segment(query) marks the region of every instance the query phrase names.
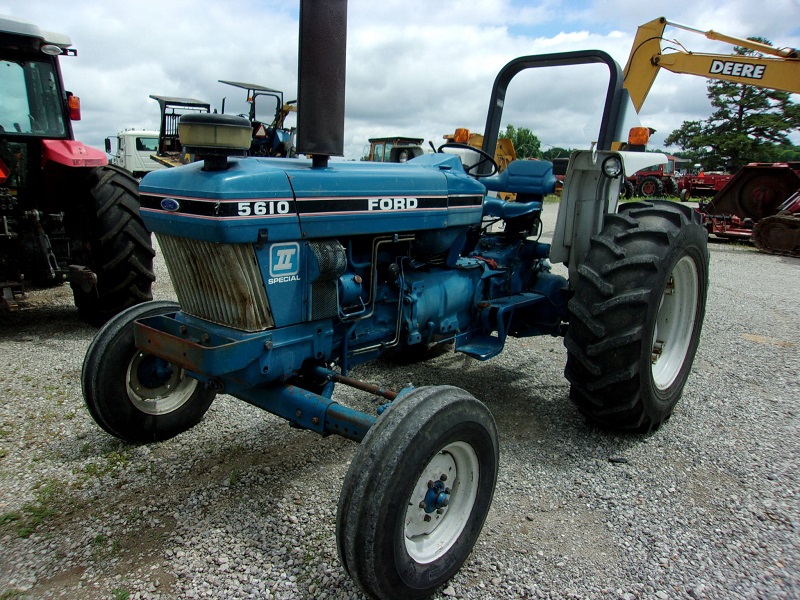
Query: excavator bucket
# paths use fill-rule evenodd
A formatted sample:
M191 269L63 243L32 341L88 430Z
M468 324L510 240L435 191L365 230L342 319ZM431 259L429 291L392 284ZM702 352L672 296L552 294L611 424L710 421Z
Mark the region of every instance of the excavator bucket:
M796 191L800 188L800 163L752 163L741 168L704 208L704 212L710 215L732 215L755 222L777 213L781 205Z

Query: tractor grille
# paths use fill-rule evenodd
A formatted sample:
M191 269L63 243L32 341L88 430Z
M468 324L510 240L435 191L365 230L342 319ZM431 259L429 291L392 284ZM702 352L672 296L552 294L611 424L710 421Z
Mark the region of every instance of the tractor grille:
M249 244L221 244L176 237L164 234L155 234L163 255L182 310L191 315L219 324L245 331L260 331L274 326L274 322L253 247Z

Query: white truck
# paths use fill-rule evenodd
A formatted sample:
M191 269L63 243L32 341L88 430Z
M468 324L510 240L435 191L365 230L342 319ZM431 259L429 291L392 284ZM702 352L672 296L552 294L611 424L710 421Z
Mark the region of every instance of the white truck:
M105 152L111 156L110 162L131 172L135 177L140 178L150 171L166 167L152 159L151 155L158 151L159 131L127 129L118 133L116 137L109 137L105 139Z

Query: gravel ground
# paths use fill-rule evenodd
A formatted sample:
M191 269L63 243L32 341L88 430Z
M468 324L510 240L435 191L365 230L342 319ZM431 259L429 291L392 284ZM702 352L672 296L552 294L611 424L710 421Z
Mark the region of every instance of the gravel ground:
M368 381L389 386L455 383L485 401L497 419L501 443L501 470L494 503L479 542L466 565L435 598L800 598L800 505L798 477L800 438L800 330L796 311L800 288L800 260L766 255L740 244L712 243L711 284L704 331L693 372L672 419L650 436L618 436L587 425L570 403L563 369L567 354L559 338L512 339L501 356L484 363L451 353L414 367L373 363L352 373ZM78 322L68 286L32 293L23 311L0 315L0 392L0 599L23 598L330 598L361 598L338 562L335 543L335 514L341 483L356 446L345 440L291 429L282 421L231 397L219 396L201 424L175 439L147 446L122 443L95 426L84 406L80 386L80 364L95 330ZM365 408L372 400L340 386L335 394L340 401ZM173 296L166 274L160 264L156 298Z

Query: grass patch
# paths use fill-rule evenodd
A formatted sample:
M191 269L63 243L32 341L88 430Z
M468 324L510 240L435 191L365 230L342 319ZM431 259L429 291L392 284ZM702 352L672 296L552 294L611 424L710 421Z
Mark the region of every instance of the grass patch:
M36 501L24 504L19 511L13 511L0 515L0 527L11 527L15 529L19 537L28 537L43 523L59 513L58 507L63 498L61 487L56 482L49 482L40 486L36 492Z
M102 457L101 462L90 463L76 470L75 472L97 477L101 477L110 474L116 473L127 465L130 459L130 454L126 451L110 451Z

